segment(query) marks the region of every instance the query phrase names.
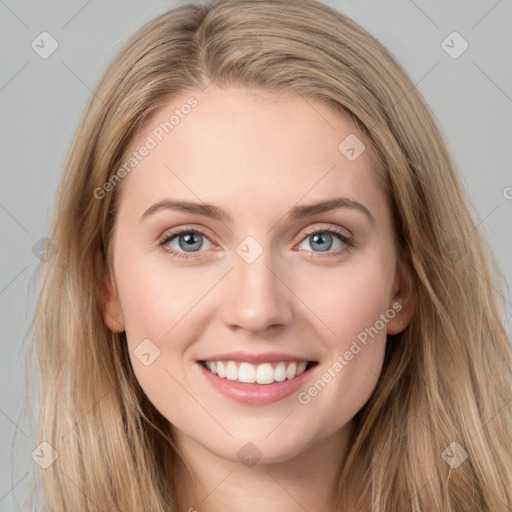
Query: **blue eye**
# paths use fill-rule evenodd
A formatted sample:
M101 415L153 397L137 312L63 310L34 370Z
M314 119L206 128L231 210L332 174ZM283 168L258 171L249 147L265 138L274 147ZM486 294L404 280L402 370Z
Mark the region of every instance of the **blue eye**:
M206 241L210 246L206 245L206 250L214 246L209 240L204 232L196 228L181 227L169 234L166 234L159 245L173 257L181 259L195 259L204 247ZM339 256L354 245L352 238L336 228L329 227L327 228L318 228L306 234L301 243L301 245L308 240L311 240L309 244L314 257ZM337 239L341 246L332 250L333 240Z
M204 240L208 240L208 243L212 246L205 234L201 230L186 228L181 228L165 237L160 244L164 249L172 255L179 258L193 258L196 256L187 256L187 253L194 253L204 246ZM169 245L172 242L178 242L178 247L173 247Z
M339 231L331 228L329 229L320 229L308 234L302 243L309 240L309 244L311 248L320 250L312 252L329 252L328 256L334 255L334 256L338 255L352 245L351 238ZM334 249L336 252L331 251L335 239L341 242L341 246Z

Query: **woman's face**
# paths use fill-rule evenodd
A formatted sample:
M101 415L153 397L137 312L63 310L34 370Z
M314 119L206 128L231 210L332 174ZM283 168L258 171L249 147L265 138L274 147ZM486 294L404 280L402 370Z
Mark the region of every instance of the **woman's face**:
M325 103L301 96L280 95L234 88L221 90L210 85L204 92L197 90L173 100L155 114L133 144L129 171L121 184L122 192L113 240L113 258L116 292L106 280L107 297L105 320L113 331L126 330L131 362L139 383L155 407L172 423L177 441L234 461L275 462L287 460L328 438L348 433L352 419L370 397L381 371L387 334L396 334L406 326L410 313L403 300L408 293L405 274L397 264L389 205L370 165L369 147L348 121Z

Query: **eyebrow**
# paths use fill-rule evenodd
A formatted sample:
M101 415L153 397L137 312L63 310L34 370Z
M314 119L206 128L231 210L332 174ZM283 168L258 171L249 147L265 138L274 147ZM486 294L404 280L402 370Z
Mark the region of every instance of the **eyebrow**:
M139 220L140 223L146 218L157 211L166 210L173 210L206 216L223 222L232 220L231 216L226 210L211 204L169 199L165 199L154 204L145 211ZM357 201L344 197L336 197L331 199L307 205L293 207L284 217L288 220L295 220L327 212L341 208L352 208L365 214L373 225L375 225L375 219L367 207Z

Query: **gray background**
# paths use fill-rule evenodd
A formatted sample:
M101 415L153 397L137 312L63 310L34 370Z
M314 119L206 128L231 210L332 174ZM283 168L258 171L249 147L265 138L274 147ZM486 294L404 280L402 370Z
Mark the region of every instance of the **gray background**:
M65 156L82 111L102 71L128 37L141 25L163 11L186 2L127 0L123 1L77 0L44 1L0 0L0 167L1 171L0 206L1 251L0 256L0 311L2 322L0 345L0 511L17 510L15 502L21 502L34 465L29 453L34 449L33 426L26 415L21 415L25 393L24 374L25 343L36 300L38 260L32 249L48 232L55 193ZM457 163L465 187L476 208L475 215L478 225L494 252L509 286L512 281L512 229L512 170L512 0L453 1L399 0L386 1L352 0L326 1L351 17L375 36L395 54L431 107ZM458 31L469 44L468 50L454 60L440 45L452 31ZM60 46L49 58L43 59L30 46L42 31L48 31ZM507 287L502 291L508 302L507 330L511 334L511 297ZM32 406L27 409L33 416L36 408Z

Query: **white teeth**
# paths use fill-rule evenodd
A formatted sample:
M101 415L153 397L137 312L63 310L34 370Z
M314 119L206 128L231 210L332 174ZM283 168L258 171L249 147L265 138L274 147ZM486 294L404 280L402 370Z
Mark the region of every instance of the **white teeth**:
M294 362L263 363L257 366L247 362L223 361L206 361L205 366L214 374L232 381L237 381L245 383L271 384L274 382L281 382L287 379L290 380L304 373L308 363L304 361L298 363Z
M307 365L307 363L305 362L300 362L297 367L297 376L303 373L304 372Z
M243 361L238 369L238 378L240 382L249 383L256 383L256 370L254 365L244 362Z
M287 368L286 373L288 379L291 379L296 376L297 372L297 363L295 362L293 362L289 364Z
M257 367L256 376L256 382L259 384L271 384L274 380L274 371L271 365L267 363L263 363L265 364L261 364Z
M229 361L227 365L226 372L226 378L229 380L237 380L238 378L238 370L236 365L233 361Z
M226 377L226 373L224 365L221 361L215 363L216 365L217 373L219 377L224 378Z
M287 375L286 368L285 364L281 362L281 363L278 364L274 370L274 379L279 382L283 381L286 379Z

